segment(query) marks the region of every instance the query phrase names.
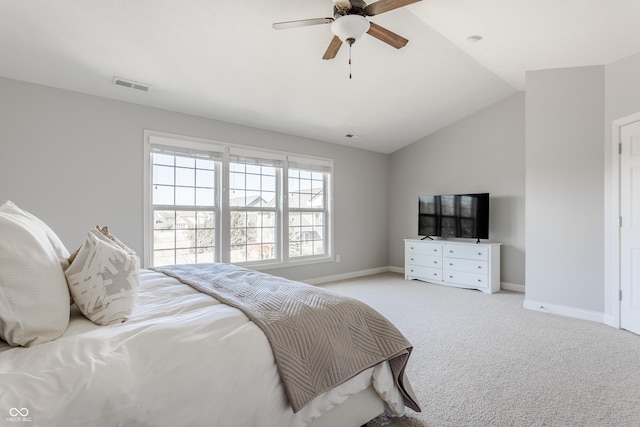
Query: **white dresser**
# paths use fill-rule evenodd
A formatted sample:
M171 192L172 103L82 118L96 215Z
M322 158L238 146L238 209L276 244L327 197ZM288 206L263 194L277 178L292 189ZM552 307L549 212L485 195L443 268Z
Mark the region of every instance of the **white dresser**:
M439 240L435 241L425 240L405 239L405 279L409 280L416 279L433 283L480 290L486 293L492 293L500 290L500 243L473 243Z

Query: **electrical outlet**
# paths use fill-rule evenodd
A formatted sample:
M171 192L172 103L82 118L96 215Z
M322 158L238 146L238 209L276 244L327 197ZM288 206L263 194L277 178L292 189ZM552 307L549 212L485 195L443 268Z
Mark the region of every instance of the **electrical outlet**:
M341 262L341 255L337 254L335 258L336 262L339 262L337 263Z

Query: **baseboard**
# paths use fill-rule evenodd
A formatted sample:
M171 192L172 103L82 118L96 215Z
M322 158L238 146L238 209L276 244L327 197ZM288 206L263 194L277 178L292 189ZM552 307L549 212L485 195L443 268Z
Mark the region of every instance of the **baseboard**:
M509 283L507 282L501 282L500 287L501 290L507 290L521 293L525 293L525 285Z
M335 275L327 276L304 280L304 283L315 285L344 280L352 279L360 277L383 273L387 272L392 271L391 267L386 266L372 269L358 271Z
M604 317L603 313L569 307L560 305L550 304L542 302L529 300L525 300L522 306L526 309L565 316L579 319L592 321L600 323L604 323Z
M614 316L605 314L604 316L603 323L606 325L613 327L617 329L620 329L620 322L618 318L617 320Z
M390 266L388 268L389 273L390 272L402 274L404 274L404 268L400 267Z

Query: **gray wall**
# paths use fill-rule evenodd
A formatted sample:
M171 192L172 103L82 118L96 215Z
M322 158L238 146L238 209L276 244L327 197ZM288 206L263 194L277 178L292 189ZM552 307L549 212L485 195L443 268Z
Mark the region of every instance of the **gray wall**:
M418 195L484 192L490 192L490 242L502 242L501 255L501 281L512 284L525 285L525 174L524 170L525 130L525 93L518 93L391 155L390 200L390 265L404 268L404 255L403 238L417 238L417 205Z
M388 196L389 156L377 153L197 117L8 79L0 77L0 203L11 200L43 219L57 232L71 252L84 241L87 229L95 224L108 225L115 235L141 254L143 246L142 214L143 174L143 130L147 129L335 159L335 250L341 257L341 263L324 263L269 271L297 280L312 279L388 266Z
M527 72L526 116L526 303L538 305L549 304L595 313L603 313L604 244L603 187L604 160L603 156L605 73L604 66L584 67Z

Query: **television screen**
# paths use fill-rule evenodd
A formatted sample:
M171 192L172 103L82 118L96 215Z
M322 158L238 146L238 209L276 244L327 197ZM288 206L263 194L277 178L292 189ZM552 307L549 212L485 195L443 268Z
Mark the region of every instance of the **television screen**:
M485 239L489 239L489 193L473 194L419 196L419 236L451 237Z

